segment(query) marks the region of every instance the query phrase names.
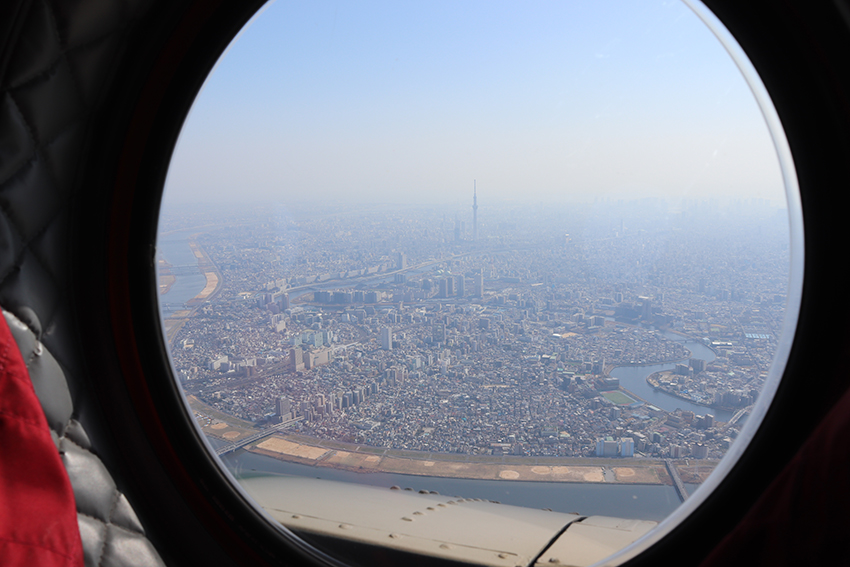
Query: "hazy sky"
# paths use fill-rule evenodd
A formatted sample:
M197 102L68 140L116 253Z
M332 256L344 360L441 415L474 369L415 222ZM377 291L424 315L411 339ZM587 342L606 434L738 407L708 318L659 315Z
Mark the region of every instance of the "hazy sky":
M473 179L477 180L480 205L506 199L561 201L654 196L699 198L712 196L761 197L780 203L783 189L773 145L757 105L739 71L716 38L687 6L677 1L585 1L507 2L462 0L409 2L277 1L258 16L225 55L198 98L181 135L167 182L166 201L309 200L440 203L471 200Z

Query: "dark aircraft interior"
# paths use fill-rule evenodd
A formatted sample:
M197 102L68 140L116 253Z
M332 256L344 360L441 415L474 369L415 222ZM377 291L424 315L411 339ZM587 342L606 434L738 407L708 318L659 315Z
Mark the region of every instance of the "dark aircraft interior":
M200 441L171 372L160 327L155 290L154 246L160 201L171 154L190 106L222 51L263 4L262 0L7 0L0 5L0 297L5 320L0 339L0 562L4 565L336 565L464 564L330 537L306 539L271 522L233 486ZM785 373L761 426L732 470L696 510L625 565L813 565L850 563L845 543L850 532L850 386L846 252L849 242L845 194L850 186L850 2L704 0L748 55L773 101L789 143L800 188L805 244L803 287L798 323Z

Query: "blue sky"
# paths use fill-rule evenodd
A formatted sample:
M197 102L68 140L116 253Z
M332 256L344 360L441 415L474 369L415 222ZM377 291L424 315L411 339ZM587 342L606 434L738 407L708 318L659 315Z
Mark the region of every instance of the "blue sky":
M682 2L588 1L503 2L466 0L407 2L279 2L270 5L233 44L207 82L186 123L172 163L166 190L166 202L258 200L419 203L467 202L475 178L481 199L565 202L603 197L624 198L654 196L693 198L724 196L784 199L781 179L771 139L756 103L739 71L709 29Z

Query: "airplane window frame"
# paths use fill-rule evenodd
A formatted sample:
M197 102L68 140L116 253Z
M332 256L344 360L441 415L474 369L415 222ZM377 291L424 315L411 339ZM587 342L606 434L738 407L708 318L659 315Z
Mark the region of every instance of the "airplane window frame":
M247 11L230 5L230 9L210 13L204 27L194 30L196 41L189 46L173 47L171 53L184 49L165 72L168 76L157 79L162 89L154 95L157 100L146 99L154 108L156 120L148 125L148 135L131 138L129 152L125 146L124 154L140 158L138 163L150 166L137 180L119 183L120 189L128 186L143 187L148 191L134 191L127 195L119 194L113 204L113 233L119 235L111 249L113 264L120 273L124 246L132 253L126 255L126 276L113 284L110 300L113 310L113 329L125 328L128 320L132 322L130 333L117 331L117 342L126 341L136 352L124 352L122 361L137 412L150 414L144 428L167 446L165 453L183 453L181 457L159 454L164 461L171 461L171 468L189 484L208 483L203 500L209 500L210 495L219 500L219 508L234 517L245 517L248 525L259 526L256 510L240 513L238 509L245 506L244 495L227 494L227 482L207 452L197 450L199 438L186 432L192 430L173 380L162 380L163 362L168 360L167 352L158 336L158 313L150 307L155 301L150 249L155 231L159 194L170 157L171 148L188 109L203 81L223 50L247 20ZM275 547L279 531L274 529L259 538L231 519L231 529L247 541L263 540L261 545ZM737 465L723 481L726 486L741 474L744 454ZM756 432L744 453L753 453L753 445L765 432ZM312 560L327 561L328 557L316 557L307 548L299 551ZM774 419L778 411L773 404L766 412ZM686 530L685 521L667 535ZM698 509L688 518L704 516ZM248 7L261 8L262 2L255 2ZM723 486L717 486L714 493L724 492ZM707 498L702 508L717 498ZM185 76L177 79L178 71L185 71ZM288 545L299 546L298 539ZM161 69L170 65L159 63ZM221 39L235 30L226 40ZM156 142L166 142L158 147Z
M647 535L604 561L606 565L618 565L634 558L675 530L679 524L696 511L706 499L725 479L736 466L754 438L772 404L780 383L783 378L795 335L802 298L805 259L804 228L799 186L794 168L794 160L781 122L771 99L755 68L736 40L719 19L700 0L682 0L703 22L712 32L725 49L741 72L757 101L774 143L785 186L789 219L789 229L791 257L789 271L789 282L785 316L778 346L763 389L748 421L733 445L709 477L688 500L684 502Z

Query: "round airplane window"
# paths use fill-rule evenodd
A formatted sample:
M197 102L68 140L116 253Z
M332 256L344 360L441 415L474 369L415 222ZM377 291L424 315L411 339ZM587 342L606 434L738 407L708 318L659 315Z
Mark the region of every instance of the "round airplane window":
M769 98L736 43L701 4L653 1L614 6L594 2L275 3L268 6L230 46L196 100L174 153L161 208L157 254L160 311L174 371L203 435L228 472L268 515L312 542L345 540L483 565L520 565L538 561L588 565L644 538L620 556L623 560L657 539L694 508L733 465L764 415L784 367L797 317L802 276L802 220L790 153Z

